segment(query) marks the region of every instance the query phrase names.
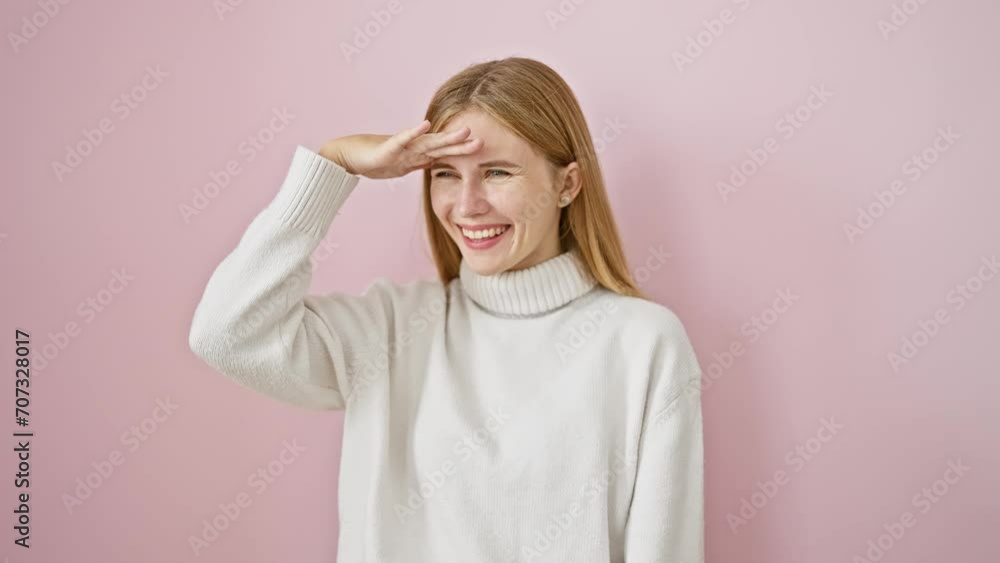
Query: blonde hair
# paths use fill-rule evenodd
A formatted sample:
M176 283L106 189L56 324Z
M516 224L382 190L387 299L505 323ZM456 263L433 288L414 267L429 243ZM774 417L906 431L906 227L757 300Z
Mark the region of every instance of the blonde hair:
M509 57L468 66L439 87L429 104L425 117L431 124L430 132L440 132L454 116L466 110L481 110L525 140L555 168L577 161L582 179L581 191L571 204L561 209L558 229L561 252L577 250L584 264L598 284L618 294L648 299L638 288L629 272L617 228L608 199L602 174L586 121L575 96L566 82L549 66L529 58ZM441 281L446 285L460 273L461 251L433 213L430 191L431 175L429 168L423 171L423 203L428 240ZM556 198L553 193L547 204Z

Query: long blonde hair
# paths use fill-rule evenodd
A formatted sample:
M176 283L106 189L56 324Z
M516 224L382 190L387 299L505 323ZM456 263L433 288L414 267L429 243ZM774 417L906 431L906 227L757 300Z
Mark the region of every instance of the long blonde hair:
M570 205L561 209L558 229L561 252L577 250L592 277L602 286L618 294L648 299L638 288L628 270L618 231L608 199L602 174L586 121L575 96L566 82L549 66L530 58L510 57L471 65L449 79L436 91L424 117L431 122L430 132L440 132L454 116L465 110L481 110L528 142L554 167L564 166L574 161L578 162L583 185L578 196ZM431 172L426 168L423 172L424 213L428 239L441 282L446 285L460 274L461 251L437 219L433 211L430 192Z

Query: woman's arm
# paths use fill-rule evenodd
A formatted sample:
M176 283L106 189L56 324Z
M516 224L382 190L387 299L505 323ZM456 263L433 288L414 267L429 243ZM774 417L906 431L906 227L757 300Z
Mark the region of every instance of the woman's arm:
M208 281L193 317L189 338L190 349L205 362L243 386L293 405L314 409L343 409L350 386L348 375L349 351L365 348L373 339L388 339L388 325L393 312L387 285L382 277L371 284L361 297L343 294L307 295L312 275L311 253L317 248L339 210L361 179L335 162L299 145L280 189L268 206L253 220L236 247L219 264Z
M372 363L388 346L396 296L395 286L385 278L375 279L360 297L339 293L307 295L312 273L310 257L362 175L371 178L391 178L429 167L437 157L473 153L483 146L480 138L466 139L471 132L467 127L445 132L425 133L431 125L426 119L419 125L392 135L356 134L327 141L317 152L298 146L285 179L273 201L254 219L237 246L214 270L194 315L189 338L190 348L204 361L246 387L291 404L314 409L343 409L354 398L351 369Z
M704 559L704 543L703 444L700 369L695 354L679 320L671 314L666 331L661 359L653 368L639 448L635 486L625 530L625 562L630 563L702 563Z

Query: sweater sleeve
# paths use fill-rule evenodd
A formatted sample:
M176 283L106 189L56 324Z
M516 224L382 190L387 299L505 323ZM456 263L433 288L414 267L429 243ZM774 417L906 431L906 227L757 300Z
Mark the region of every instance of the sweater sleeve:
M372 348L371 341L387 338L392 306L386 278L378 278L359 296L338 293L307 295L312 275L311 255L325 235L337 213L361 178L301 145L297 147L284 180L270 204L254 218L237 245L216 268L208 280L194 314L189 336L189 346L200 359L242 386L294 406L315 410L344 409L351 382L348 373L352 352Z
M625 529L625 563L702 563L704 559L703 439L700 382L701 373L696 356L680 321L672 315L666 333L661 342L660 357L652 369L647 410L644 417L637 462L635 486Z

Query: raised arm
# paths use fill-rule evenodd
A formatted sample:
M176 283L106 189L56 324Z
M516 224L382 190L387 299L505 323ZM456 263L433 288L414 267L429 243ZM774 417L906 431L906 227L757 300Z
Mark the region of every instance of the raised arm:
M353 398L352 385L357 366L370 365L388 346L394 316L405 314L396 309L397 288L385 278L376 278L359 297L339 292L316 295L307 294L312 277L311 254L323 239L337 213L362 177L393 178L430 165L436 157L474 152L482 146L480 139L467 139L469 128L425 134L431 124L425 120L419 126L391 135L358 134L331 140L315 152L298 145L286 176L276 196L252 222L237 245L216 268L195 311L188 343L197 356L241 385L287 403L311 409L344 409Z
M312 275L311 255L360 179L336 163L303 146L297 146L281 188L267 207L253 220L236 247L219 264L208 281L193 317L189 338L190 348L205 362L244 386L293 405L314 409L343 409L350 384L348 376L349 351L362 349L370 339L387 338L387 327L393 311L385 279L375 280L360 297L345 294L307 295Z

